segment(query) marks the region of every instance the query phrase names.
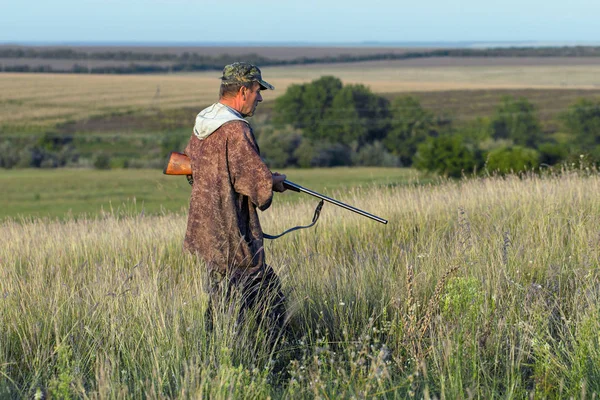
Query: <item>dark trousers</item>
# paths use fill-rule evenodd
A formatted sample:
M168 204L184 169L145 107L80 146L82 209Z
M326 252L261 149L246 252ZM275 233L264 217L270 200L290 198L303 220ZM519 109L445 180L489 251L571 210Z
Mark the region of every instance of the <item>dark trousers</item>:
M209 273L209 286L208 291L210 296L208 308L206 312L206 321L208 328L212 329L215 313L229 313L235 310L239 311L237 323L243 323L249 314L255 315L258 323L266 328L273 341L283 332L286 312L285 297L281 289L280 279L271 267L267 265L253 274L231 277L213 272Z

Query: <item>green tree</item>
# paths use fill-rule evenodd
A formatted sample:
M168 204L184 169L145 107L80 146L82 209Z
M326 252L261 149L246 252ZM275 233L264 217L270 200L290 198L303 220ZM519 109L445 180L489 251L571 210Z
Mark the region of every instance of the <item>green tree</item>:
M438 173L445 176L458 177L465 173L471 173L477 165L475 151L469 146L465 142L462 136L458 135L444 135L437 137L431 137L419 145L414 164L417 169Z
M401 164L407 166L412 164L418 145L423 142L429 137L438 135L438 127L434 115L422 107L418 99L412 96L403 96L393 100L391 107L391 119L390 129L386 137L384 138L383 143L390 152L400 157Z
M523 171L530 170L539 167L540 159L540 155L535 149L527 148L520 146L513 146L511 147L498 148L489 152L486 165L489 172L502 174L513 173L517 173Z
M589 99L582 98L572 105L568 107L568 110L561 117L568 131L576 137L577 144L584 149L600 145L600 100L593 101Z
M285 94L276 99L275 104L273 122L279 125L291 124L295 128L303 129L306 133L317 132L327 111L331 106L334 98L338 91L342 89L343 85L340 79L332 76L324 76L307 84L295 84L288 87Z
M312 139L344 144L356 150L368 143L371 143L384 137L388 130L389 110L389 101L382 97L375 95L365 85L345 85L333 98L331 106L326 113L318 131L306 132L305 136Z
M510 96L505 96L496 111L491 123L492 137L497 140L500 139L510 139L517 145L536 148L541 139L541 128L537 117L535 114L535 107L527 99L523 97L516 99Z
M276 99L273 120L276 126L290 125L297 129L302 129L302 136L314 144L319 143L340 144L354 151L369 143L382 139L388 131L389 111L389 101L382 97L375 95L365 85L348 85L344 86L338 78L330 76L324 76L316 80L306 84L290 86L284 95ZM332 146L327 154L335 153Z

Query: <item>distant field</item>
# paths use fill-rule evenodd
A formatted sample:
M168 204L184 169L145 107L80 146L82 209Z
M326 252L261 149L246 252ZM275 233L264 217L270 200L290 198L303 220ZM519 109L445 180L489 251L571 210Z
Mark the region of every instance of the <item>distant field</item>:
M7 217L30 216L64 218L67 214L97 216L103 211L123 211L136 213L155 214L163 212L180 212L187 209L190 191L190 187L184 177L164 176L160 170L139 170L135 169L106 171L61 169L47 170L0 170L0 205L0 220ZM337 195L342 202L346 196L342 194L362 186L402 185L415 183L423 177L413 169L385 168L333 168L329 169L295 170L283 170L291 181L328 195ZM310 196L289 192L276 198L275 202L293 202Z
M91 117L144 111L149 113L186 107L197 109L214 101L217 97L219 72L211 72L170 75L92 75L28 74L6 73L0 74L0 133L10 133L23 131L40 131L68 121L84 120ZM324 75L335 75L347 83L361 83L378 93L424 92L459 90L508 89L600 89L600 63L590 63L589 58L577 65L573 59L565 61L540 58L537 65L530 59L523 59L521 64L515 64L515 60L494 59L494 64L485 65L479 60L463 59L459 60L439 59L437 65L433 59L423 60L423 66L413 61L393 61L263 68L263 76L277 87L275 91L264 93L265 101L273 100L277 96L283 94L290 84L308 82Z
M539 88L569 88L600 89L600 62L593 64L552 64L552 60L540 58L537 64L532 64L530 59L524 59L522 64L513 62L516 60L488 59L486 64L479 59L459 59L451 60L442 57L437 65L433 59L421 60L420 64L412 60L371 62L324 65L308 65L301 68L267 68L274 80L278 80L286 86L291 82L312 80L314 76L331 75L338 76L346 83L363 83L376 92L432 91L447 90L478 89Z

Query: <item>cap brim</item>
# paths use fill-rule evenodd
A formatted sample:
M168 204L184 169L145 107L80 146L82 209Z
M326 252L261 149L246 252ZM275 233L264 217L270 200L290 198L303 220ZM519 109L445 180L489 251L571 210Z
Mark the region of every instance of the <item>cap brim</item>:
M259 80L257 81L260 85L262 90L273 90L275 89L274 86L263 80Z

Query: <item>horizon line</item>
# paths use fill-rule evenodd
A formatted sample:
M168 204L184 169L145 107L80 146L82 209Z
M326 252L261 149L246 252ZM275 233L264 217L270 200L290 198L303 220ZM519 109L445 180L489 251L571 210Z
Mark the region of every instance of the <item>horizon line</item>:
M157 46L172 46L179 47L186 46L209 47L238 47L242 46L255 47L261 46L270 47L300 47L304 46L319 47L408 47L429 47L433 46L444 47L483 47L498 46L502 47L509 46L522 47L541 46L545 47L560 46L583 46L600 45L600 41L554 40L521 40L517 41L503 40L479 40L473 41L469 40L453 41L371 41L349 42L322 42L300 41L243 41L239 42L229 41L218 42L212 41L102 41L33 41L27 40L25 41L0 41L0 46L120 46L138 46L142 47Z

